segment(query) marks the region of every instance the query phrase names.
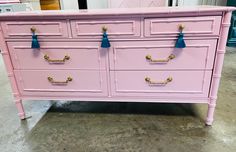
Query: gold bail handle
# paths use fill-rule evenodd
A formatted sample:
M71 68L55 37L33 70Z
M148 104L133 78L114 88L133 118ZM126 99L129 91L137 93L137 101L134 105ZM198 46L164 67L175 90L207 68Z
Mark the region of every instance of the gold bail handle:
M56 63L54 64L59 63L64 63L68 60L70 60L70 56L66 55L65 55L63 59L52 59L46 54L45 56L44 54L44 58L47 62L52 63Z
M175 58L175 56L176 55L172 54L170 55L169 55L167 59L153 59L151 55L146 55L146 59L150 61L152 63L166 63Z
M172 77L168 77L166 80L162 81L154 81L149 77L145 77L145 81L149 84L152 85L166 85L172 81L174 79Z
M48 78L47 78L50 83L57 85L65 85L72 81L73 79L73 78L69 76L70 77L66 77L68 78L64 81L55 81L54 78L53 78L49 76Z

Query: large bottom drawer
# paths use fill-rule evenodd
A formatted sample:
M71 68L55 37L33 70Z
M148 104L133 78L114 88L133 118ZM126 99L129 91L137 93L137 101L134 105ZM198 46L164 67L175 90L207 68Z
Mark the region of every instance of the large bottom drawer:
M20 91L23 96L35 96L33 95L42 96L91 96L107 96L107 84L106 71L91 71L69 70L16 70L15 72L16 78Z
M208 97L209 90L211 77L211 71L112 71L111 74L112 96L141 96L145 97L145 96L149 97L154 96L161 98L162 97L166 97L170 98L175 97L197 97L195 98L204 97Z

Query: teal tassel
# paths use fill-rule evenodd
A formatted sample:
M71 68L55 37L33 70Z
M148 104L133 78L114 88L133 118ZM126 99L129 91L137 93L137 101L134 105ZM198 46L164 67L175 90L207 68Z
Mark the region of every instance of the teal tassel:
M31 48L40 48L40 45L38 41L37 34L36 36L34 32L32 36L32 41Z
M107 33L106 33L104 30L103 35L101 46L103 48L109 48L111 46L109 41Z
M178 36L178 38L175 45L176 48L185 48L186 46L184 39L184 35L181 31Z

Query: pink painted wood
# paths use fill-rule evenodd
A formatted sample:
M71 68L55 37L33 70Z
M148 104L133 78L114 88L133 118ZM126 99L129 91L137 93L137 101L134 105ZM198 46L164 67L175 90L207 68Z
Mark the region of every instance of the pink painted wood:
M140 96L147 96L166 97L170 96L175 97L183 97L183 98L187 97L191 98L192 97L207 97L209 89L210 81L208 81L211 77L211 71L111 71L111 75L112 95L117 96L131 96L135 97ZM169 78L173 80L165 84L161 84ZM145 81L145 78L150 78L150 81L153 81L154 84Z
M69 92L70 96L76 95L79 96L107 96L107 88L106 75L105 71L96 71L64 70L16 70L15 73L17 82L19 85L19 90L22 95L32 96L36 95L45 96L64 96L68 95L67 92ZM54 82L50 82L47 77L52 77ZM72 78L72 81L65 82L67 81L68 77Z
M222 22L221 31L220 29L221 36L219 40L218 47L216 54L215 66L213 70L212 78L212 82L210 93L208 106L208 110L206 122L207 125L212 125L214 117L215 105L216 107L217 94L220 82L220 80L223 64L224 59L224 55L226 51L226 45L228 34L229 29L230 25L231 16L232 12L225 12Z
M175 42L177 40L153 41L144 41L122 42L112 42L113 50L109 52L110 58L110 68L113 70L188 70L203 70L207 69L209 70L213 68L214 57L217 43L216 39L211 40L185 40L187 47L183 49L178 49L174 48ZM148 60L146 58L147 55L150 55L154 61ZM169 59L170 55L174 55L174 59ZM162 61L157 62L161 59Z
M172 35L176 36L179 32L179 26L182 25L184 26L183 32L185 33L185 36L190 36L209 35L218 35L219 33L220 26L219 22L221 22L221 16L209 16L205 17L187 17L162 19L164 18L155 18L145 19L145 35L146 37L150 37L168 35Z
M12 61L15 69L74 69L93 70L106 69L105 57L101 57L102 55L99 45L100 45L100 42L40 42L41 48L40 50L31 49L31 42L8 42L9 50L12 57ZM55 62L44 59L46 55L52 60L56 61L57 60L63 60L67 56L70 58L61 62ZM35 64L28 64L33 63Z
M2 24L3 31L6 38L30 38L32 34L31 29L31 28L35 28L36 30L36 36L37 34L39 38L44 37L60 38L64 38L68 37L68 31L66 21L62 20L56 20L52 21L29 21L17 22L13 21L0 23Z
M92 37L98 37L100 38L102 34L102 28L105 27L107 28L107 33L109 34L109 38L118 37L136 37L140 36L140 18L136 18L132 19L133 18L129 18L127 19L118 19L113 20L109 19L104 19L98 20L100 19L94 20L72 20L71 23L72 29L72 33L73 37L77 38Z
M23 12L0 14L0 45L15 99L16 104L20 118L24 120L25 116L22 100L36 99L41 100L56 100L60 99L67 100L102 101L156 102L167 103L208 103L208 111L206 125L212 125L213 118L225 51L225 46L230 22L231 12L236 9L232 7L224 7L198 6L200 7L174 8L153 8L117 9L78 11L57 11ZM187 47L183 49L173 49L178 27L178 25L184 23L186 27L185 31L186 35L185 39ZM37 27L40 43L42 48L37 50L30 49L31 35L30 29L33 25ZM111 48L104 49L100 48L102 31L101 30L102 26L108 26L108 36L111 42ZM68 53L71 58L61 65L48 64L43 57L47 53L51 59L61 59ZM156 63L156 59L166 59L174 51L175 58L167 62L169 63L150 65L150 59L146 60L146 54L151 55L152 61ZM68 77L72 77L73 81L69 81ZM153 21L153 27L149 24ZM154 35L150 36L152 31ZM49 80L48 77L54 78ZM161 20L161 26L159 26Z
M0 28L0 40L1 52L6 68L9 80L10 80L11 87L12 89L12 93L14 97L14 101L16 105L17 111L18 109L18 114L21 119L25 119L25 114L22 102L22 98L19 92L18 85L16 81L16 77L15 77L12 64L7 45L3 36L3 32L1 26Z

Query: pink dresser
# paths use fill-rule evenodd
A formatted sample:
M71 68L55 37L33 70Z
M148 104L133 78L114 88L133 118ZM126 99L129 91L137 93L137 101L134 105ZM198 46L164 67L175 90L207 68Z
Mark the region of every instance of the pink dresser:
M186 103L197 103L208 104L206 124L212 125L224 57L226 41L233 7L211 7L205 6L190 8L150 8L93 10L85 11L56 11L9 13L0 15L0 47L11 84L16 105L21 119L25 119L25 113L22 104L22 100L67 100L117 102L121 101L138 102ZM110 48L101 48L103 26L107 28L107 34L110 41ZM180 28L184 34L185 48L176 48L175 45ZM31 48L32 34L37 35L40 48Z

